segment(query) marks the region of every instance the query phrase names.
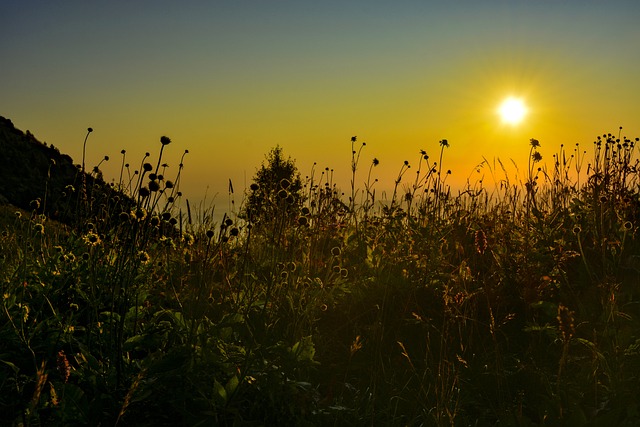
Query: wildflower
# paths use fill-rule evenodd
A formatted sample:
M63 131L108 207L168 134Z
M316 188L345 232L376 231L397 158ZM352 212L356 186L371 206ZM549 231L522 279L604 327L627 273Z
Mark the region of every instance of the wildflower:
M540 147L540 144L538 140L533 138L531 138L530 141L530 145L535 148Z
M374 158L372 162L372 163L374 167L379 165L379 160L376 158Z
M148 187L150 192L155 192L159 190L160 188L160 186L157 181L150 181Z
M124 222L124 221L128 221L130 219L130 215L126 212L121 212L119 216L119 219Z
M310 213L310 212L309 208L305 206L301 210L302 215L305 216L309 215Z
M252 183L250 186L251 191L255 191L254 192L258 190L259 189L259 185L256 183Z
M143 166L143 170L147 172L150 172L153 168L153 166L149 163L144 163Z
M149 196L150 195L150 191L149 188L145 187L143 187L139 189L139 195L141 198L145 198Z
M90 257L90 254L87 252L86 252L82 254L82 258L84 261L88 261Z
M308 225L308 221L307 217L303 216L302 216L298 218L298 223L300 226L304 226Z
M163 221L169 221L171 218L171 213L169 212L163 212L161 216Z
M339 265L334 265L332 268L333 272L336 273L340 273L341 271L341 269Z
M237 227L233 227L230 231L230 235L233 236L238 236L239 232L239 229Z
M285 178L283 178L280 182L280 187L283 189L287 189L290 185L291 184L289 180Z
M633 227L633 225L630 221L626 221L623 225L624 230L628 231L632 229Z
M582 231L580 226L576 225L577 226L574 226L573 230L572 230L574 234L578 234Z
M159 241L162 246L168 247L175 248L175 245L172 238L164 236L162 236Z
M157 227L160 223L160 219L159 217L154 215L150 220L150 225L154 227Z
M15 214L16 218L18 218L18 219L22 217L22 213L20 211L16 211Z
M30 202L30 207L35 210L36 210L40 208L40 199L35 199Z
M320 310L324 312L328 310L328 308L327 304L323 304L320 306Z
M44 234L44 225L42 224L35 224L34 226L34 230L35 232L40 234Z
M145 209L143 208L138 208L134 210L131 213L132 218L141 221L145 219L147 215L147 213Z
M138 254L138 260L143 264L148 264L150 260L150 257L147 252L143 251L139 251Z
M60 350L57 355L57 368L62 378L64 383L67 383L70 375L71 369L69 362L64 351L65 350Z
M90 133L93 132L93 128L90 127L86 130Z
M281 199L285 199L288 195L288 192L284 189L280 189L278 193L278 197Z
M531 157L532 157L534 163L538 162L542 160L542 156L539 152L535 151L532 155Z
M443 147L448 147L450 146L447 139L444 139L440 141L440 145Z
M100 244L101 243L101 239L100 238L97 234L93 232L90 232L82 238L87 245L92 246L96 246Z
M171 143L171 139L170 138L166 136L162 136L160 139L162 145L167 145Z
M191 234L187 233L186 232L183 236L183 240L184 242L187 246L191 246L193 244L194 240L193 236Z
M335 257L339 256L341 253L341 249L338 247L333 247L331 250L331 254Z
M165 187L169 189L173 188L174 187L174 183L170 180L167 180L165 183Z
M227 226L227 227L232 225L233 224L233 220L229 218L228 217L225 221L225 226Z
M357 138L357 136L352 136L351 138L351 142L356 142Z
M346 278L348 275L348 270L345 268L341 268L340 270L340 274L342 278Z
M214 234L214 231L209 229L209 230L206 231L206 235L209 239L213 238Z

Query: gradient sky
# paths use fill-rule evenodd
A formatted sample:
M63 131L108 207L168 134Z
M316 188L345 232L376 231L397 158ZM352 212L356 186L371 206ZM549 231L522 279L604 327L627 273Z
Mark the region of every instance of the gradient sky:
M183 150L188 149L181 189L190 200L214 199L218 209L226 209L229 178L236 189L236 204L268 151L278 143L295 160L303 176L309 174L312 164L335 169L340 187L349 189L350 138L355 135L368 146L363 150L360 184L374 156L382 162L376 170L380 190L390 188L403 160L416 164L421 148L434 158L439 155L438 141L445 138L450 142L443 164L457 182L464 182L484 158L527 164L529 138L540 140L545 161L563 144L572 147L578 142L587 148L599 133L619 131L630 137L640 136L640 1L301 1L61 1L4 1L0 3L0 114L80 162L86 127L94 129L87 146L87 165L96 165L106 154L112 159L101 167L107 180L118 179L122 148L135 166L146 150L157 156L162 134L173 140L164 157L175 173ZM495 113L499 102L510 94L525 98L531 113L520 126L503 126Z

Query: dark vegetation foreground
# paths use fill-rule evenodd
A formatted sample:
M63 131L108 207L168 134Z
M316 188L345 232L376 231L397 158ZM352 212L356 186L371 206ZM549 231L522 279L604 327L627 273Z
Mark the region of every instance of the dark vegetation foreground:
M329 171L313 172L304 180L278 147L270 152L238 209L214 224L211 209L181 209L180 170L162 163L163 150L172 148L163 136L156 159L144 157L137 172L129 169L123 152L121 176L109 186L103 182L98 169L84 170L2 119L0 133L6 178L0 191L8 205L0 206L0 276L2 292L0 335L0 425L263 426L640 426L640 196L636 141L609 135L599 137L587 154L578 147L569 153L562 146L548 168L542 166L535 139L522 178L514 182L505 175L489 188L474 182L456 196L447 185L441 158L449 142L441 140L435 163L422 151L418 163L401 165L394 192L385 203L378 202L373 174L377 159L360 170L363 146L351 140L352 182L345 196L335 187ZM501 175L500 169L484 163L486 174Z

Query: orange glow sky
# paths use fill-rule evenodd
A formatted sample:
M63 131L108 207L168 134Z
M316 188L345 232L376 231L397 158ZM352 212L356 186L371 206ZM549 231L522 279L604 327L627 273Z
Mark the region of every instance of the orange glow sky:
M94 127L87 146L87 164L96 165L106 154L112 159L101 167L107 180L118 178L121 149L135 165L146 151L157 157L162 134L173 139L164 159L175 171L183 150L188 149L181 189L190 200L202 200L207 193L220 209L226 209L228 180L233 179L237 203L268 150L278 144L295 160L303 176L310 172L312 164L335 169L340 187L349 188L350 137L368 142L362 156L362 181L374 156L382 162L376 170L380 190L390 188L403 160L416 163L422 148L433 158L439 155L438 141L445 138L450 142L443 164L456 182L464 182L484 158L527 164L529 138L539 139L545 161L562 143L571 148L578 142L587 148L599 133L621 131L628 137L640 136L640 82L637 77L640 66L640 1L350 1L143 1L127 2L46 1L4 2L0 6L0 114L80 162L86 127ZM502 100L511 94L524 99L530 112L519 126L503 125L495 111Z

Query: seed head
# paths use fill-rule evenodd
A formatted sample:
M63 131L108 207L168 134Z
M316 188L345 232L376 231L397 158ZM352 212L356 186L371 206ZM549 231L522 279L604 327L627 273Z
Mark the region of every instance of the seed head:
M71 369L69 362L64 351L60 350L57 355L57 368L62 378L64 383L67 383L70 375Z
M171 143L171 139L170 138L166 136L162 136L160 139L160 141L163 146Z
M101 243L101 239L100 238L97 234L93 232L89 232L88 234L83 237L84 243L90 246L96 246L100 244Z
M280 187L283 189L287 189L290 185L291 184L289 180L285 178L283 178L280 182Z
M150 257L147 252L143 251L139 251L138 253L138 257L139 261L143 264L145 264L149 263L150 259Z
M481 229L476 231L475 236L475 244L477 252L483 255L487 248L487 241L485 233Z

